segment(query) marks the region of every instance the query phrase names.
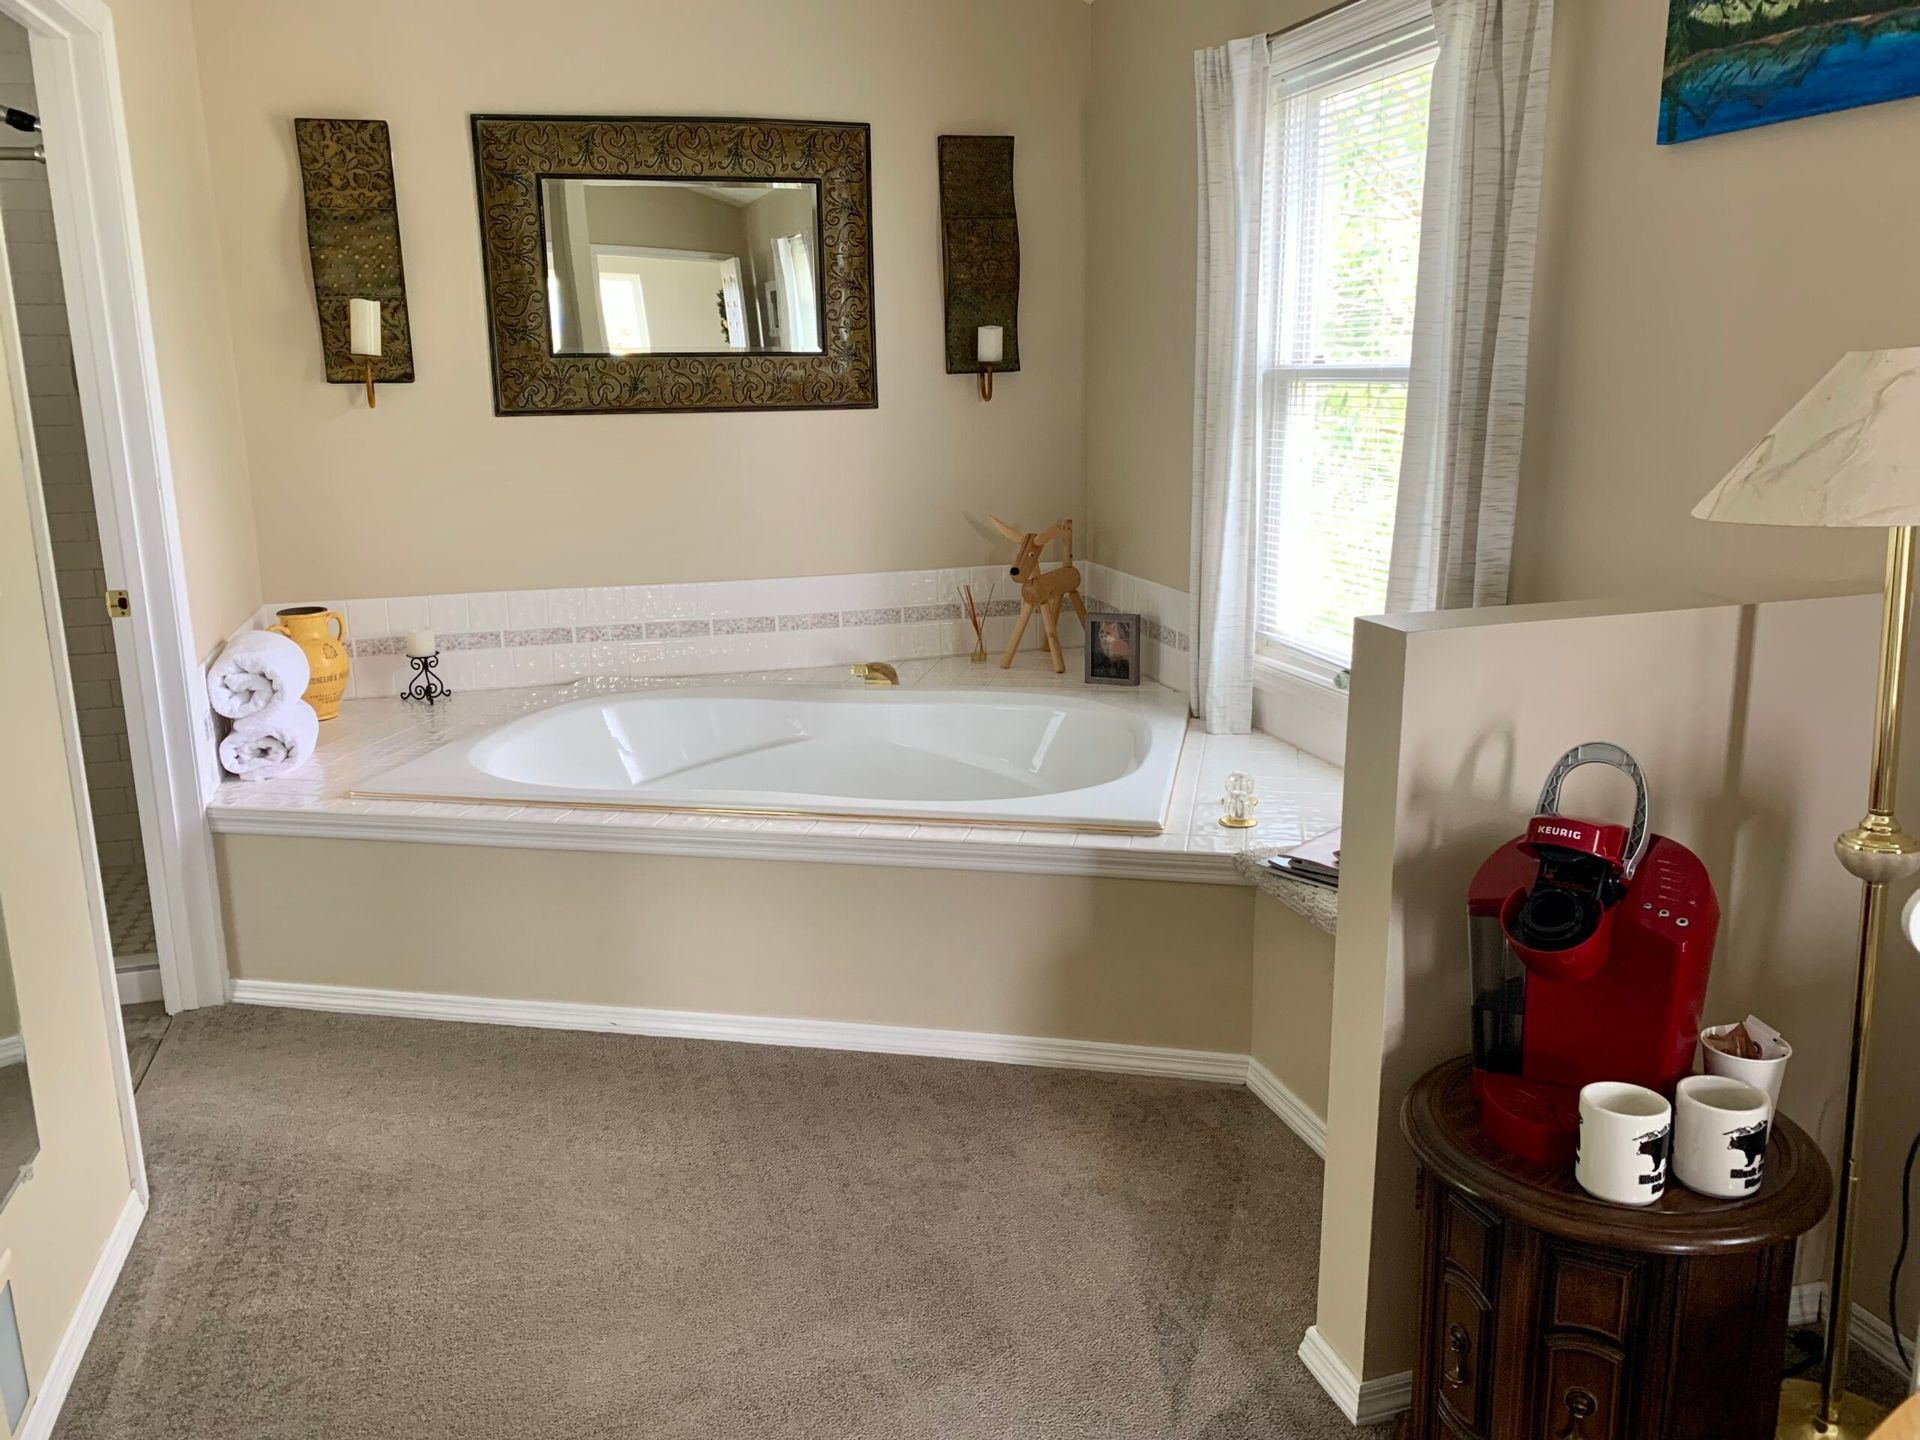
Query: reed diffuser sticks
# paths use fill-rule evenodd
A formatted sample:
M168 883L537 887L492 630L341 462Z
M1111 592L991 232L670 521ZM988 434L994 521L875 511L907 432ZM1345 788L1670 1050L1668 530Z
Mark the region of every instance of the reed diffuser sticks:
M971 585L962 585L960 591L963 611L976 637L975 646L969 658L973 663L982 663L988 658L984 636L984 621L990 611L994 586L990 586L985 604L976 606Z

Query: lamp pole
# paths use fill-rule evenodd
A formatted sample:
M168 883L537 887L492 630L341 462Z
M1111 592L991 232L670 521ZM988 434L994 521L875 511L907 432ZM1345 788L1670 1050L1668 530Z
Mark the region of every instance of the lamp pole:
M1904 830L1895 815L1908 634L1915 583L1915 527L1901 526L1890 529L1883 607L1868 811L1860 824L1839 835L1834 847L1841 864L1862 883L1855 990L1840 1172L1828 1293L1827 1338L1819 1381L1789 1381L1783 1388L1777 1440L1850 1440L1865 1436L1884 1418L1885 1410L1845 1391L1845 1372L1850 1340L1854 1217L1861 1157L1861 1098L1868 1065L1876 975L1886 929L1887 886L1920 871L1920 840Z

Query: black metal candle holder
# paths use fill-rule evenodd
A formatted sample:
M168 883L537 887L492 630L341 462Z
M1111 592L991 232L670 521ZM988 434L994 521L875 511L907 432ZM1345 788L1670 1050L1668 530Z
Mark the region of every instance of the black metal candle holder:
M432 706L440 698L450 698L453 693L437 675L439 651L428 655L407 657L415 675L402 693L403 700L422 701Z

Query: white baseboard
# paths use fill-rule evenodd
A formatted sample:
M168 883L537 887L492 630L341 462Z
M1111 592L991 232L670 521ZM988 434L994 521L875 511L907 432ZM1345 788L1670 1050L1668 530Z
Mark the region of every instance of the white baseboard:
M49 1440L75 1376L146 1213L146 1204L137 1192L130 1193L46 1372L41 1379L15 1440Z
M1360 1381L1314 1325L1304 1335L1298 1354L1303 1363L1349 1421L1356 1426L1380 1425L1411 1407L1413 1378L1410 1370L1364 1382Z
M1246 1086L1258 1098L1324 1160L1326 1149L1326 1121L1257 1059L1249 1057L1247 1061Z
M231 997L234 1002L278 1007L426 1019L912 1055L1238 1083L1247 1082L1247 1057L1238 1054L1100 1042L819 1020L794 1019L529 1000L502 999L241 979L232 982Z
M119 1004L124 1005L161 1001L164 997L160 971L156 965L115 971Z

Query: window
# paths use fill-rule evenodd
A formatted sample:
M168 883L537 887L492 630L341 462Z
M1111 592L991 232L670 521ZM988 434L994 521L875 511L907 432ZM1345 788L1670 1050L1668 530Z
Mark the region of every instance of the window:
M1352 620L1384 609L1408 389L1434 45L1426 6L1398 0L1367 0L1276 42L1267 146L1261 353L1265 358L1263 464L1259 500L1256 624L1262 656L1307 675L1330 680L1350 661Z

